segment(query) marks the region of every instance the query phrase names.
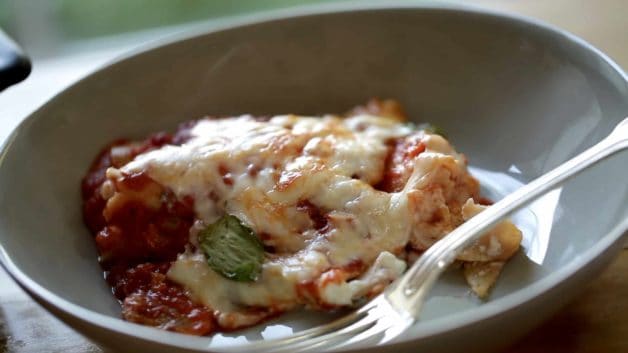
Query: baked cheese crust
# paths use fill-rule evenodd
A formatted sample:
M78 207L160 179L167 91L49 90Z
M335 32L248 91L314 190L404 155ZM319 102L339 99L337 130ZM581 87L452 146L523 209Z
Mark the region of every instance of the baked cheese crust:
M412 260L460 224L482 210L479 200L479 182L467 171L467 161L443 136L405 124L395 102L376 102L345 117L330 115L319 117L283 115L260 119L248 115L217 119L201 119L186 126L184 143L167 144L139 154L106 170L99 192L104 202L105 220L131 198L158 207L165 189L175 200L185 200L194 214L185 245L171 262L165 276L183 289L191 301L208 309L213 315L217 329L231 330L251 325L282 312L304 306L316 309L328 309L353 305L382 291L386 285L401 275ZM264 245L265 257L261 274L255 282L238 282L223 277L208 266L206 257L198 245L198 232L225 215L234 215L254 231ZM460 256L460 260L466 262L465 273L477 295L485 296L497 276L482 277L487 268L498 268L518 250L521 237L519 230L506 220ZM138 175L148 177L154 187L133 188L123 187L125 180ZM120 147L119 156L129 151L126 145Z

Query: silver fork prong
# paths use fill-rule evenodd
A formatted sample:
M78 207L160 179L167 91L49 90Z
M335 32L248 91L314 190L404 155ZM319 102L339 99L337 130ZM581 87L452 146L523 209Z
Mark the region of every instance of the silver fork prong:
M341 348L354 345L354 344L366 342L369 338L373 338L386 331L392 324L383 318L380 318L370 327L364 331L335 346L334 348Z
M282 344L289 344L293 341L300 341L305 338L315 338L340 329L345 328L355 322L360 320L367 315L362 311L354 311L354 312L335 320L327 324L311 329L305 330L288 337L276 340L269 341L269 343Z
M399 336L403 333L411 326L417 321L413 318L405 318L404 321L398 322L394 325L391 326L385 331L384 336L377 344L383 344L388 342Z
M351 330L343 330L343 332L332 333L322 336L316 338L304 345L302 349L297 351L293 350L300 347L290 347L290 352L302 352L325 351L331 348L338 348L342 346L342 341L353 334L359 333L366 329L367 331L379 322L378 320L361 320L354 325L353 324Z
M416 319L428 292L441 274L454 260L459 253L503 218L586 168L618 151L628 148L628 117L609 135L597 144L551 171L519 189L469 220L430 247L408 270L405 275L397 280L383 293L360 309L327 325L301 332L287 338L263 342L257 345L255 352L302 352L321 349L339 348L363 342L374 336L384 333L378 344L390 341L405 331Z
M308 342L307 351L324 348L338 348L353 344L365 338L382 332L386 332L390 327L403 322L401 317L384 296L380 295L371 301L367 306L360 309L359 312L363 312L367 315L353 324L341 330L318 337ZM414 320L410 317L411 321L408 325Z
M379 314L372 311L368 311L370 312L362 313L364 315L358 320L337 331L327 333L319 336L313 337L309 340L283 346L281 347L286 349L290 352L299 352L310 351L314 349L320 350L320 348L330 346L336 346L338 341L345 339L348 336L353 336L371 328L373 326L382 318Z
M258 352L266 352L271 350L274 352L295 352L301 349L325 340L329 340L334 336L342 337L354 333L364 325L376 321L370 311L377 308L380 298L378 297L356 310L327 324L299 332L287 337L269 340L257 343L253 351ZM232 350L229 348L222 351L228 352ZM234 347L235 351L240 348Z
M376 309L373 309L373 312L378 311L377 316L379 317L375 325L342 343L337 346L339 348L349 346L366 341L369 337L375 337L383 333L383 337L378 340L377 344L381 344L390 341L405 331L405 329L413 324L415 320L412 316L400 312L392 306L390 302L382 295L382 299L379 303Z
M272 351L276 353L285 353L289 352L291 353L302 352L321 351L325 347L336 346L338 342L353 334L358 333L370 327L375 324L378 320L361 320L350 326L350 329L344 329L340 331L328 333L323 335L309 338L309 339L277 345L277 344L272 345Z
M312 338L324 335L329 332L337 331L339 329L345 329L354 323L359 321L368 315L369 311L376 307L376 300L374 300L354 311L325 325L303 331L286 338L279 339L276 341L271 341L269 342L281 343L296 340L300 340L304 338Z

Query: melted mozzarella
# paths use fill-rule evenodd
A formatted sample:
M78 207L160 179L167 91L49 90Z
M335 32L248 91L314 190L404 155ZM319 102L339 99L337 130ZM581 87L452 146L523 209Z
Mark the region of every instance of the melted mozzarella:
M343 119L332 116L317 118L288 115L274 117L264 123L248 116L217 120L200 120L191 131L191 139L181 146L167 146L138 156L122 168L124 173L144 172L157 182L169 188L179 197L193 197L196 215L203 224L209 224L225 214L235 215L256 232L267 246L272 246L277 252L267 256L260 279L252 283L229 281L208 268L204 255L192 247L178 257L168 273L168 277L186 287L194 298L217 311L225 326L254 322L260 313L247 316L245 307L261 307L285 310L298 305L348 305L358 298L378 290L401 274L406 263L394 256L401 256L407 243L428 245L455 226L453 217L446 226L430 224L425 217L436 212L460 212L459 206L476 192L477 182L466 172L466 160L442 137L422 132L415 132L391 119L365 115ZM383 178L389 139L403 137L417 133L427 150L413 160L413 172L405 188L399 193L386 193L371 187ZM368 269L357 277L329 283L318 280L327 270L348 268L357 261ZM315 220L299 206L305 200L319 210L327 223L324 229L317 229ZM299 284L314 283L316 290L315 301L299 292Z
M368 296L370 291L378 291L401 275L406 268L406 262L399 259L389 252L385 251L380 254L367 272L355 280L332 283L322 288L321 293L321 297L325 302L337 305L351 305L356 297Z

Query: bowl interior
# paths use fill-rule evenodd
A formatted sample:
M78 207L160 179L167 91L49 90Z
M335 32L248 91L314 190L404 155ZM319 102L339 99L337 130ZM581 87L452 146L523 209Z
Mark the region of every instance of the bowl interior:
M625 79L603 59L570 38L530 24L472 12L432 9L390 9L333 13L282 19L196 36L132 56L91 75L52 100L24 122L8 142L0 158L0 258L11 261L23 273L53 293L87 309L116 318L121 312L102 276L92 239L81 220L80 181L98 151L107 143L119 137L140 137L155 131L173 129L178 123L206 115L342 112L372 97L398 98L414 121L431 122L443 128L458 150L465 153L489 196L497 198L597 142L628 112L628 89ZM625 178L628 154L624 153L607 160L514 216L525 232L525 250L509 263L488 304L522 290L575 260L628 216L628 185ZM435 320L454 320L482 304L471 296L457 271L452 271L436 288L415 331ZM276 328L312 323L297 316L268 324ZM264 327L247 331L247 338L259 337Z

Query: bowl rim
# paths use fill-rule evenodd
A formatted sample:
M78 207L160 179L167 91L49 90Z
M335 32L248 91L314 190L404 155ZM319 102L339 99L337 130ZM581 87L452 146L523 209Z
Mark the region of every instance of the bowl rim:
M238 28L284 20L354 12L375 12L379 10L405 10L439 11L468 16L476 16L516 24L541 31L546 35L553 35L585 52L592 54L610 67L612 73L628 87L628 75L608 56L584 40L556 26L525 16L466 4L435 2L410 3L394 1L383 3L356 3L344 2L299 6L278 10L270 10L247 15L229 17L207 23L200 23L179 33L145 43L88 72L78 80L58 92L20 122L0 147L0 168L12 145L21 131L54 101L61 99L65 93L77 87L92 76L134 57L180 42ZM207 352L219 351L228 348L255 348L256 342L222 345L212 345L211 336L199 337L166 331L129 322L90 310L56 295L27 276L12 260L5 248L0 243L0 264L17 283L35 299L46 304L47 309L75 318L84 323L113 334L121 334L129 338L159 344L165 347L186 349ZM457 314L422 322L421 330L411 335L404 335L390 344L413 341L440 334L492 318L521 306L557 286L593 261L623 236L628 234L628 218L616 225L593 246L564 266L522 290L518 290L484 304L480 307Z

